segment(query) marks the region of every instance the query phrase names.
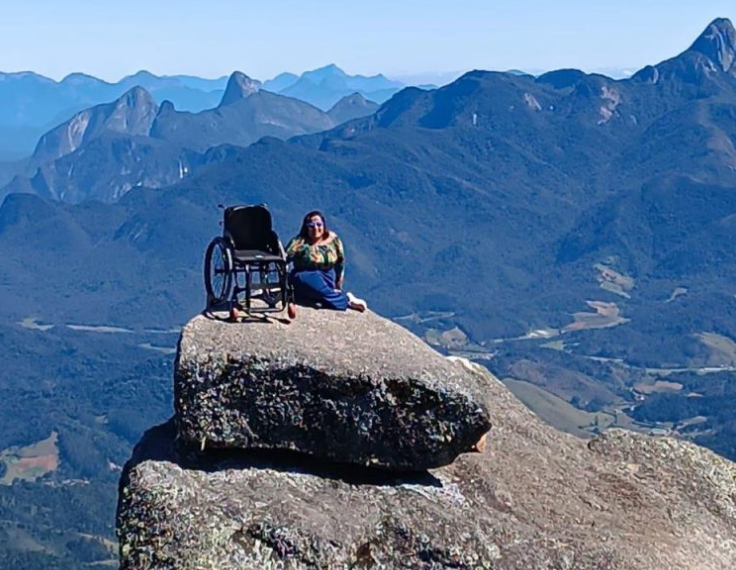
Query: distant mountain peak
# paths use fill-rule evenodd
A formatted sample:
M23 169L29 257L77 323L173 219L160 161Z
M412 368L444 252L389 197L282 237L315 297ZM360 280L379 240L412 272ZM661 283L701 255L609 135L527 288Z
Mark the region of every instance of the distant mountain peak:
M380 108L378 104L365 98L362 94L357 92L344 97L339 101L329 110L328 114L336 124L341 124L349 120L364 117L374 113Z
M315 70L313 71L324 71L335 72L344 73L344 72L340 67L333 63L331 63Z
M221 101L220 106L226 106L246 98L257 92L260 88L260 82L252 79L243 73L235 71L230 77L225 92Z
M152 95L144 88L136 86L111 103L101 104L78 113L68 120L42 136L38 143L33 155L33 160L38 164L55 160L74 152L83 144L106 133L119 133L131 136L147 136L158 111L158 106Z
M48 78L31 71L22 71L18 72L0 72L0 81L5 80L19 80L34 79L42 82L49 83L57 83L52 79Z
M129 77L129 78L142 79L155 79L159 77L152 73L147 70L139 70L139 71Z
M274 77L273 80L286 79L298 79L299 76L293 73L289 72L283 72Z
M348 77L345 71L340 68L336 64L332 63L327 65L302 74L302 79L307 79L318 84L328 78L340 78L344 79Z
M63 78L60 83L64 83L97 82L102 82L101 80L88 74L80 72L72 72Z
M686 51L672 58L653 66L646 66L631 77L632 80L652 84L656 84L663 80L675 78L690 83L698 83L709 77L715 77L722 72L732 76L736 75L736 30L730 20L726 18L718 18L712 22Z
M736 69L736 30L730 20L726 18L720 18L713 21L694 43L689 50L698 52L704 55L718 65L722 71L726 72Z
M133 109L138 108L142 108L157 109L157 104L153 96L144 88L139 86L135 86L121 96L116 102L116 107L125 107Z
M366 101L366 99L361 93L357 92L343 98L338 104L342 103L353 104L364 104Z
M159 108L159 115L166 113L176 112L174 103L172 101L168 100L164 100L161 104Z

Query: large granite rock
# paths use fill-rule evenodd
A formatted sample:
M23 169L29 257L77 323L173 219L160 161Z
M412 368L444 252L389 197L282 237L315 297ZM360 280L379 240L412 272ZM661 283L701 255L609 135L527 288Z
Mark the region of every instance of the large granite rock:
M423 470L451 463L460 453L471 450L491 426L481 384L475 376L452 364L403 328L372 313L340 312L302 308L298 319L290 323L276 319L233 324L199 316L188 323L182 331L175 372L175 405L179 436L184 441L201 448L279 449L297 451L333 460L398 470Z
M179 458L174 448L175 428L170 424L151 430L137 448L123 475L118 517L122 570L269 570L415 569L420 570L613 570L731 570L736 567L736 466L694 444L613 430L590 443L559 432L541 422L487 372L473 365L456 361L457 374L470 374L486 391L494 424L492 445L487 453L461 455L453 464L422 475L400 475L351 466L327 467L325 461L306 460L304 455L227 456L198 463Z

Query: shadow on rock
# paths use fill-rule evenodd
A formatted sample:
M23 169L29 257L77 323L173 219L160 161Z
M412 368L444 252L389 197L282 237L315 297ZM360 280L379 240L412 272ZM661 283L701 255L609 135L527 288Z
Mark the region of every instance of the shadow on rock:
M178 441L175 420L172 418L166 423L153 427L146 431L134 449L131 458L126 462L120 482L121 488L127 484L129 472L144 461L164 461L177 464L181 469L203 471L208 473L231 469L267 469L290 473L300 473L314 475L324 479L339 480L350 485L395 486L408 484L442 488L442 482L427 471L391 471L352 464L333 462L286 450L234 450L208 449L204 452L182 444Z
M230 309L228 304L224 303L203 310L200 314L205 318L212 321L235 324L273 324L278 323L287 325L292 322L289 318L277 316L281 313L264 313L262 314L241 312L236 322L233 321L230 314Z

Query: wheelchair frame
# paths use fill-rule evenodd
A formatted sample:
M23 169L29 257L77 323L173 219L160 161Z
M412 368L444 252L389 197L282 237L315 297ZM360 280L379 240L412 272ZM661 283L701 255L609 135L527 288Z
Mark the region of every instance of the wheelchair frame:
M270 213L265 204L251 206L230 206L224 209L222 222L223 234L213 239L207 247L204 263L204 275L208 309L228 301L228 311L232 316L234 309L239 308L250 314L282 312L293 299L288 277L286 254L277 234L272 229ZM255 233L248 227L231 227L235 224L251 224L258 227ZM245 297L241 303L241 294Z

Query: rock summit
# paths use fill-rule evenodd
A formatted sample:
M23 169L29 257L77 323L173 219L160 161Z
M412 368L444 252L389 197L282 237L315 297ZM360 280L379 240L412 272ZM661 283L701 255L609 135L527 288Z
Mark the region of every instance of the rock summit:
M732 570L736 565L736 466L708 450L686 442L612 430L591 441L580 440L544 424L482 366L437 355L408 332L376 316L304 311L292 326L256 323L232 326L196 318L182 332L177 369L177 418L146 433L122 474L117 522L122 570L345 570L349 569L398 570L659 570L663 569ZM395 425L399 433L426 426L410 418L429 402L427 417L453 423L456 402L479 402L477 418L491 417L494 423L487 452L461 455L443 467L422 472L402 472L325 459L327 444L318 447L316 437L293 435L298 429L321 428L304 414L315 409L332 422L333 450L346 451L341 442L350 435L370 403L385 406L376 395L396 378L412 379L394 403L411 411ZM303 453L287 452L265 428L280 418L284 429L277 434L282 441L300 442ZM314 387L319 377L325 389L319 393L332 407L302 399L305 384ZM245 421L254 411L248 400L254 396L267 411L244 432ZM181 445L183 437L196 441L203 434L210 438L203 453ZM445 391L454 395L448 412L434 406L437 396L425 396ZM363 449L382 450L370 437L363 442ZM268 392L265 387L286 389L287 399ZM247 385L257 374L261 374L263 389ZM414 443L439 453L419 435ZM397 421L388 411L377 422ZM311 344L332 348L317 353ZM237 450L233 444L251 447L262 449Z
M204 448L292 450L326 459L388 469L420 471L449 464L462 452L471 451L491 427L481 380L453 364L399 326L372 313L334 312L303 308L299 318L287 325L277 320L233 325L199 316L188 323L182 331L175 371L175 402L178 430L181 441Z

